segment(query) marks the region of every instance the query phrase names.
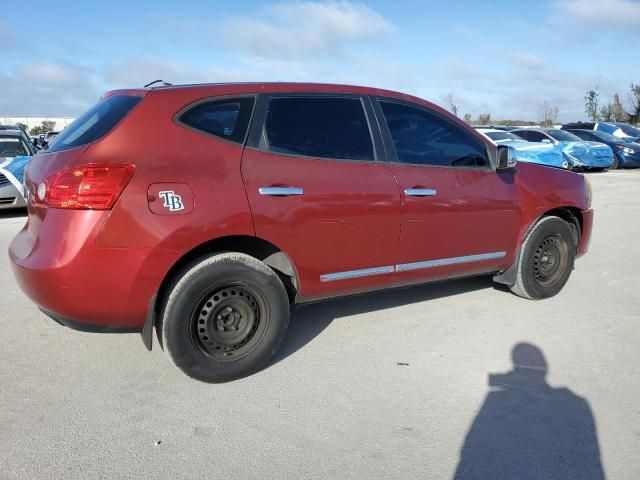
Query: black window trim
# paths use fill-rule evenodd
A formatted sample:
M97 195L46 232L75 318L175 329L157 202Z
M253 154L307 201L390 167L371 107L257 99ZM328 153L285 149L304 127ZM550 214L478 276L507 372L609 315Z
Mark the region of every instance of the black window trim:
M464 128L454 123L450 119L436 111L417 103L392 97L379 96L375 96L371 98L383 141L384 141L386 154L390 161L399 165L404 165L431 168L439 168L459 170L467 170L483 172L495 172L496 169L494 157L491 153L486 143L479 139L474 138L473 134L469 133L469 137L475 140L485 153L485 157L488 163L487 167L455 166L400 162L397 156L390 130L387 125L386 120L380 102L394 103L424 111L441 119L454 127L464 131Z
M194 101L181 108L173 117L173 123L193 132L201 134L232 145L244 147L247 142L255 114L258 101L257 100L258 94L253 93L232 94L205 97ZM198 106L204 103L229 101L242 99L253 98L252 112L249 117L249 122L241 143L205 131L192 126L181 121L180 117L189 110Z
M376 118L372 106L368 100L367 95L353 92L330 92L308 91L300 91L298 92L272 92L259 94L254 111L253 121L250 125L246 148L273 155L332 162L346 162L364 164L378 164L387 162L384 148ZM312 98L347 98L360 100L369 131L372 145L374 158L370 160L363 160L339 158L320 157L271 151L268 147L266 132L266 121L268 105L272 99L293 97Z

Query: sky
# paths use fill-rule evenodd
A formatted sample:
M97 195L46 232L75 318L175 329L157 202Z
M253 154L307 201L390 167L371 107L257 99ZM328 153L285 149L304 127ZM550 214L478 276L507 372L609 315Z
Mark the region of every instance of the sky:
M254 1L176 0L91 2L58 0L3 1L0 10L0 116L76 116L111 89L140 86L159 78L172 83L247 81L308 81L376 86L413 94L446 107L449 95L458 108L458 115L491 113L493 119L506 118L537 121L541 118L543 104L559 108L559 121L584 120L584 93L596 88L603 101L610 101L615 92L626 105L630 83L640 83L640 0L416 1Z

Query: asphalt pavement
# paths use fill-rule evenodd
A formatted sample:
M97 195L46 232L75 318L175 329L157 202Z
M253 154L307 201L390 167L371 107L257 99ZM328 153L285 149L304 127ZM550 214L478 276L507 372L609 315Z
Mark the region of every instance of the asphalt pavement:
M191 380L174 368L159 348L148 354L137 334L89 334L63 328L47 318L20 292L10 270L6 253L0 254L0 477L4 479L91 479L104 478L345 479L562 478L638 480L640 469L640 170L589 174L594 190L595 225L589 254L579 260L567 286L556 298L537 302L516 297L484 277L348 298L301 307L296 311L282 352L269 368L248 378L222 385L208 385ZM5 252L10 240L25 222L24 212L0 214L0 251Z

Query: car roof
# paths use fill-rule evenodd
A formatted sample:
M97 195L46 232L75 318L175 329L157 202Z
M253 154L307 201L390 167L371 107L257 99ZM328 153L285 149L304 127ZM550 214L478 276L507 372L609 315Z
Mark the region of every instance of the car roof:
M228 90L230 94L251 93L286 93L305 92L348 93L366 95L394 97L400 99L428 104L432 106L438 106L421 98L400 92L380 88L345 84L288 82L229 82L227 83L211 83L151 86L145 88L113 90L106 93L103 98L114 95L132 95L145 96L149 94L166 94L172 92L188 90L193 91L199 91L204 96L213 96L217 94L225 94Z
M0 136L15 137L13 136L19 137L23 137L23 133L18 130L14 130L7 129L3 130L0 130Z
M475 127L476 129L477 130L482 133L511 133L503 130L493 128Z

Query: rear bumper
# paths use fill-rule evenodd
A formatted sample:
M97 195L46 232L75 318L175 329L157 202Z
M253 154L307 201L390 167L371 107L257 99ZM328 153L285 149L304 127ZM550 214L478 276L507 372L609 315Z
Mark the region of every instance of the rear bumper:
M577 246L576 257L579 257L587 253L591 238L593 223L594 212L592 209L590 209L581 211L582 217L582 229L580 239Z
M150 250L134 249L101 248L96 245L96 235L109 212L67 211L51 210L35 238L29 232L29 225L25 226L12 241L9 252L13 272L22 290L44 312L59 323L79 330L90 331L140 331L145 321L149 301L158 285L143 274L144 264L150 254ZM29 221L38 221L31 217Z
M116 327L108 325L97 325L79 321L62 318L55 314L46 311L41 308L40 309L43 313L62 326L64 326L79 331L97 333L138 333L142 330L140 328L122 327Z

